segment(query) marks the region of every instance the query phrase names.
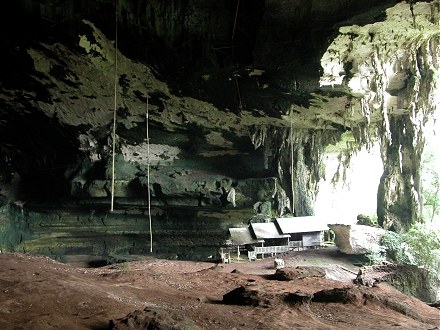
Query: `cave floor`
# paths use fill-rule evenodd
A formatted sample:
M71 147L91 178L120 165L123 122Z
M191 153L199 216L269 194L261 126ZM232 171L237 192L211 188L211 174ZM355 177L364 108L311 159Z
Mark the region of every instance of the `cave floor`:
M97 268L82 268L57 262L47 257L13 253L0 253L0 329L107 329L111 323L114 329L142 329L154 323L158 329L172 328L177 329L369 329L434 329L440 326L439 311L416 299L402 294L384 282L372 287L358 286L351 284L357 268L332 248L318 250L294 251L283 255L287 270L300 266L324 267L327 275L322 277L312 275L288 281L274 280L274 258L270 257L252 262L241 261L228 264L154 259L123 263ZM225 304L222 295L242 286L249 294L247 303ZM329 294L325 301L293 301L286 298L301 295L312 296L323 290L329 290ZM122 321L130 312L131 316Z

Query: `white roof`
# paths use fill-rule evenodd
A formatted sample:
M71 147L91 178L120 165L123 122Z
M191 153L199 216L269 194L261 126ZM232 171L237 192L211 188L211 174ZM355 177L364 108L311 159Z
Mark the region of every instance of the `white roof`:
M251 223L250 225L257 239L266 239L279 238L283 238L290 237L290 235L283 234L278 231L277 227L274 222L269 222L267 223Z
M231 237L231 240L233 245L241 245L259 243L264 242L264 240L259 240L252 237L248 227L244 227L246 228L229 228L229 232Z
M301 233L310 232L314 232L328 230L328 225L325 220L321 217L313 216L303 216L301 217L277 218L275 220L279 228L283 234Z

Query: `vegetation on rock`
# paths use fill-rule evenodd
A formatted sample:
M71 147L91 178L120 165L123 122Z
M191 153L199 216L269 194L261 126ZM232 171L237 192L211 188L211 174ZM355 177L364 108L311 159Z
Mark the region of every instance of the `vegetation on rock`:
M382 237L379 245L377 249L371 251L365 255L369 264L376 269L385 269L389 273L383 280L389 283L402 292L427 302L437 301L440 297L440 230L434 230L428 225L419 223L412 226L408 232L400 234L392 231L386 231ZM400 271L390 271L398 268Z
M421 165L422 179L423 212L423 218L425 222L430 221L434 221L435 217L440 215L440 174L436 166L436 157L432 149L428 149L424 154Z

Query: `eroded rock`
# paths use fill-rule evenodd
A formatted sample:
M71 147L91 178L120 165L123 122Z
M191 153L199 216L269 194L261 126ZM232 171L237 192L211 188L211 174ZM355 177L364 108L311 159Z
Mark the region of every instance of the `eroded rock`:
M148 307L143 310L137 310L120 319L112 320L109 323L109 329L119 330L128 329L137 330L145 329L168 330L172 329L177 330L196 329L194 330L200 329L193 321L181 313L157 308L150 308Z
M332 224L328 226L335 232L335 243L341 252L348 254L363 254L373 252L378 252L380 249L380 242L385 232L385 229L361 225L354 225Z
M325 270L320 267L313 267L299 266L294 268L288 267L289 268L278 269L275 273L272 278L276 280L288 281L310 277L324 277L326 274Z
M364 267L362 271L366 283L382 282L386 282L405 294L413 296L425 302L434 302L440 298L440 283L435 273L427 271L426 269L420 268L414 265L406 265L387 264L381 265Z

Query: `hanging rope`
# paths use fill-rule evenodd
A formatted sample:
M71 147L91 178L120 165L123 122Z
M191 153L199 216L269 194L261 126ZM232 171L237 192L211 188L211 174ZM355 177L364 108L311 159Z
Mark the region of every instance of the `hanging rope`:
M150 234L150 253L154 252L153 251L153 241L152 228L151 207L151 202L150 181L150 149L149 128L149 107L148 90L147 92L147 101L146 122L146 127L147 149L147 156L148 154L147 163L147 175L148 207L149 228Z
M292 199L292 203L291 207L292 216L294 213L294 168L294 161L293 142L293 127L292 112L291 110L290 117L290 130L291 158L291 181Z
M239 110L242 111L243 109L242 101L241 96L240 90L238 82L237 75L235 75L235 79L237 91L239 104Z
M238 82L237 75L236 73L235 76L235 80L237 91L238 98L239 104L239 111L242 111L243 109L242 101L241 99L241 95ZM236 27L237 20L239 8L240 0L237 0L237 4L234 22L232 34L232 40L234 39ZM229 47L233 49L235 47Z
M117 16L117 0L115 0L115 64L114 87L114 110L113 117L112 148L112 170L111 193L111 207L110 211L113 212L114 208L114 199L115 177L115 156L116 134L116 124L117 102L117 86L118 78L117 80L118 70L117 54L118 50L118 34L117 23L118 25Z
M237 19L238 15L239 7L240 0L237 0L237 5L235 17L234 22L232 34L232 41L234 38L235 32Z
M150 179L150 169L151 165L150 158L150 149L149 126L149 94L147 88L146 96L147 100L146 109L146 128L147 150L147 187L148 209L149 228L150 236L150 253L154 252L153 251L153 238L152 227L151 206L151 202ZM146 74L148 77L148 51L146 48L146 59L145 63L146 69Z

